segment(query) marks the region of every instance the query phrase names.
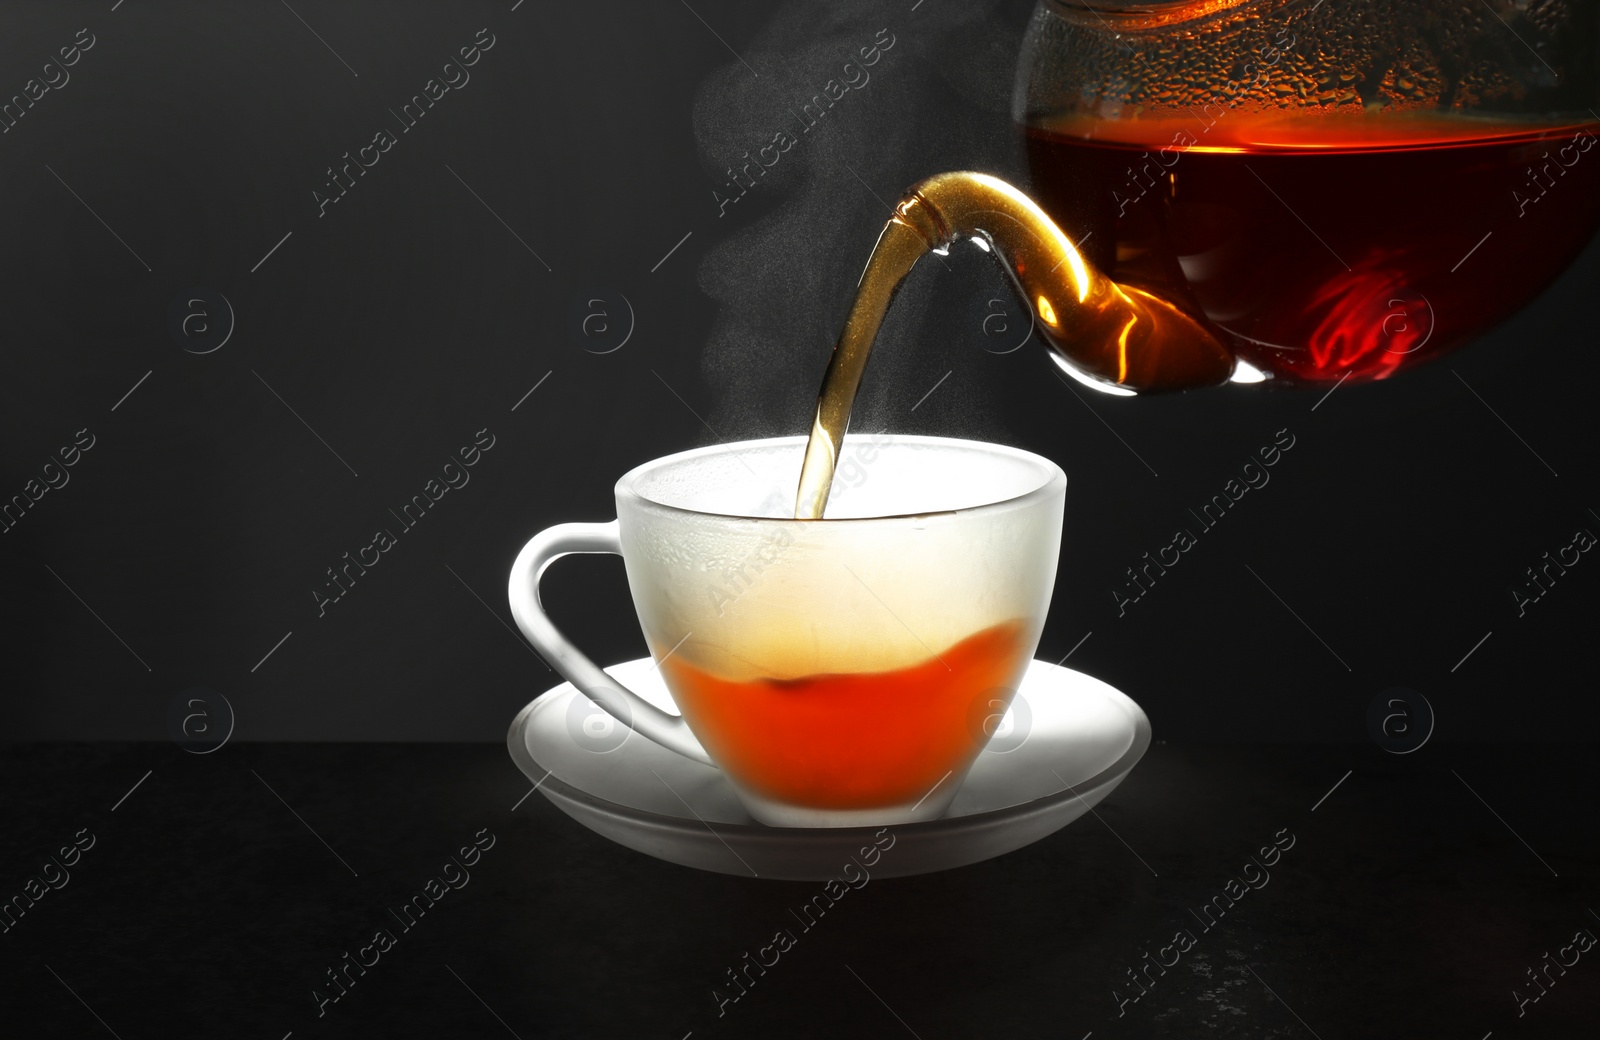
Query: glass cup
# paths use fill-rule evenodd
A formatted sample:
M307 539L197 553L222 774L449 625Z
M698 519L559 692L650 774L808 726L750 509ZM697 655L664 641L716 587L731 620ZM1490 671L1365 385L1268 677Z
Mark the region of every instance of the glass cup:
M947 807L1005 711L1038 641L1052 592L1060 546L1066 479L1058 465L1036 454L1000 445L933 437L846 438L826 519L790 519L806 438L788 437L706 447L657 459L626 473L615 486L616 521L561 524L537 534L519 553L508 582L512 613L525 636L573 686L618 720L668 749L720 768L753 818L778 827L883 825L937 818ZM560 555L604 551L622 555L640 627L682 717L657 709L607 675L562 636L539 604L538 577Z

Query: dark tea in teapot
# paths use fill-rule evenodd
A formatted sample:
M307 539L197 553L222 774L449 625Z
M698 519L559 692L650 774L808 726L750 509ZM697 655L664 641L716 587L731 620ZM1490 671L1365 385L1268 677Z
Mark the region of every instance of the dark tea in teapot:
M1033 195L1097 267L1120 283L1148 289L1217 327L1240 358L1280 378L1321 382L1379 378L1458 346L1519 310L1555 278L1587 243L1600 216L1600 154L1592 154L1600 124L1523 130L1466 120L1426 119L1314 124L1254 121L1247 115L1199 111L1183 118L1118 122L1059 121L1026 129Z
M1123 394L1187 390L1231 381L1321 385L1378 380L1459 346L1525 306L1579 254L1600 224L1600 155L1591 154L1600 131L1600 7L1590 2L1492 6L1444 0L1039 0L1018 63L1012 115L1025 138L1032 180L1030 194L981 171L935 174L911 186L882 230L824 378L796 498L795 517L823 517L833 468L870 348L895 292L921 255L975 239L1000 263L1031 311L1039 338L1069 375L1099 389Z

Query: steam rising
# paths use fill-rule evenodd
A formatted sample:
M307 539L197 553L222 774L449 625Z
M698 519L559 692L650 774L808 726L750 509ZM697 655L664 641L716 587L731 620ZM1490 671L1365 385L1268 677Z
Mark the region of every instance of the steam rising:
M706 79L694 105L694 126L708 180L707 201L724 236L699 267L699 284L720 306L701 364L718 404L714 425L725 438L807 433L823 370L877 233L906 186L932 173L965 167L1021 179L1020 136L1010 120L1010 96L1025 10L1006 2L891 4L830 1L787 3L740 53L751 68L733 60ZM996 358L980 348L969 300L1007 291L995 266L973 248L925 259L905 285L880 334L852 420L852 431L922 429L981 437L994 420L978 406L993 393ZM954 374L912 415L909 409L946 370Z

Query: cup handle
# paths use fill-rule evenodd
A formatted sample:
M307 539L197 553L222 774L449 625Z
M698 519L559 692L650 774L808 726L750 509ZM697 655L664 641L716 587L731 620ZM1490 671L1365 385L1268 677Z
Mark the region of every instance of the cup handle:
M555 669L606 712L641 735L666 748L698 762L714 765L682 717L663 712L606 674L561 634L541 606L538 581L549 564L559 557L574 553L621 553L618 520L605 523L570 523L557 525L540 532L521 549L511 569L508 592L513 617L523 634Z

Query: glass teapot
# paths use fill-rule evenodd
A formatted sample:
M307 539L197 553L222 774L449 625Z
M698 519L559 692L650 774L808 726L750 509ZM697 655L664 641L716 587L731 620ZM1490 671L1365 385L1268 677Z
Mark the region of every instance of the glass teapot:
M835 409L849 402L892 292L919 257L970 237L1000 259L1064 370L1099 389L1127 393L1186 389L1232 381L1314 384L1381 379L1460 345L1527 304L1583 250L1600 220L1600 5L1590 0L1040 0L1024 40L1015 88L1014 116L1026 138L1033 197L994 177L966 172L939 174L909 188L878 241L829 371Z

